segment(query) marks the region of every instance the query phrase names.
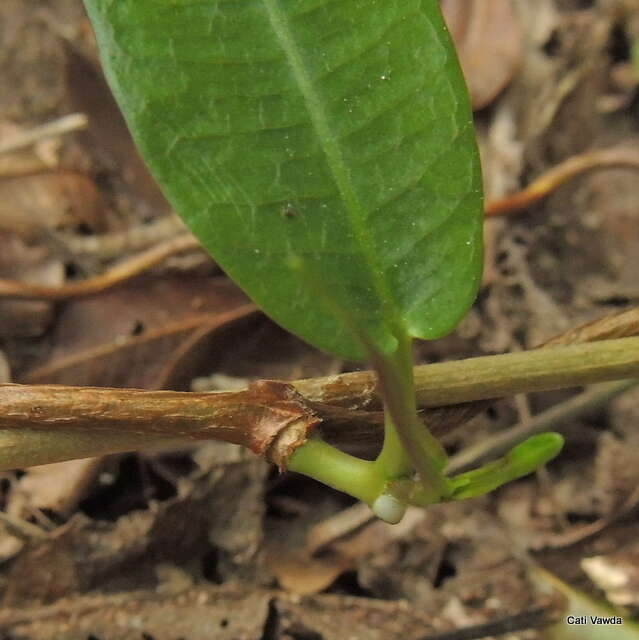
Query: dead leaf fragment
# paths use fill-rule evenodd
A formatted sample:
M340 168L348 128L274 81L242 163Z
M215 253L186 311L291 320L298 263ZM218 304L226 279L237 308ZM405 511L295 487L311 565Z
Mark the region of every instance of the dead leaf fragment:
M79 501L83 498L100 466L100 461L95 458L73 460L47 465L32 467L12 488L8 497L7 512L15 512L17 501L21 505L27 505L31 509L45 509L54 511L62 515L68 515L77 505Z
M606 593L607 598L611 603L619 606L637 608L639 607L639 545L635 544L612 554L584 558L581 562L581 566L584 571L595 584Z
M11 382L11 372L10 365L8 361L4 352L0 349L0 384Z
M201 278L191 279L163 277L136 281L92 297L69 302L59 316L53 335L53 348L47 359L23 377L28 382L118 387L157 388L170 379L177 383L176 377L166 367L171 357L184 374L190 373L186 361L189 355L196 360L209 353L191 349L177 357L176 352L202 327L207 326L210 333L251 314L254 309L238 289L225 278ZM197 340L194 347L203 345Z
M105 203L94 182L86 175L74 171L58 170L8 178L0 180L0 230L14 232L26 239L33 239L41 237L51 231L72 228L81 225L96 231L105 231Z
M70 100L77 110L87 114L89 118L89 127L78 134L77 139L88 148L92 149L92 154L105 166L118 169L114 176L120 182L119 188L123 193L127 193L138 206L156 215L169 212L170 208L160 189L141 158L117 105L100 69L96 68L98 58L93 37L83 48L83 55L75 51L68 51L67 69L68 89Z
M522 53L522 34L521 27L514 12L511 0L483 0L479 1L459 0L442 0L442 8L449 28L456 44L462 67L470 92L473 109L480 109L488 105L509 83L520 64Z
M267 562L272 572L277 576L280 586L286 591L300 595L309 595L319 593L327 588L344 572L357 567L359 562L366 557L381 553L386 548L406 536L424 520L425 513L422 509L410 508L400 525L392 525L376 520L365 522L364 516L371 512L366 505L358 504L313 526L309 531L306 547L300 548L282 548L277 545L267 552ZM335 539L329 542L329 529L334 531ZM320 547L324 549L320 555L314 555ZM346 522L338 522L341 518Z
M343 572L355 568L354 560L338 555L330 555L319 558L310 558L304 554L290 552L279 554L277 558L270 558L269 567L277 577L279 586L287 592L303 596L320 593L329 587Z
M29 246L14 234L0 232L0 278L15 279L34 284L56 286L62 284L64 277L64 267L60 261L51 257L45 247ZM52 321L52 304L42 301L0 300L0 337L32 337L42 335Z

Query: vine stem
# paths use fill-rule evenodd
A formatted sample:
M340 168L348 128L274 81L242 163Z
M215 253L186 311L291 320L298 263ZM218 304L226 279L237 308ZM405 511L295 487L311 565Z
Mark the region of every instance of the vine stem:
M413 370L417 406L421 408L441 407L481 400L494 399L525 393L563 389L601 382L639 377L639 337L629 337L582 344L578 344L481 357L417 366ZM369 407L379 402L375 378L372 372L364 371L292 382L293 386L307 399L332 405L352 407Z
M385 436L382 450L375 463L381 474L390 481L402 478L416 470L425 488L437 499L446 493L446 481L442 472L448 458L442 446L418 417L414 384L411 345L411 340L407 337L399 341L396 351L389 358L373 352L373 363L378 376L385 407Z
M271 444L280 432L303 421L299 439L291 444L289 453L306 440L309 429L323 421L348 423L349 415L374 434L382 424L360 418L371 413L351 410L379 403L376 382L373 372L358 372L333 377L286 383L264 383L247 391L215 393L192 393L43 385L0 385L0 468L7 469L106 453L122 452L155 445L168 440L186 442L207 439L224 440L245 446L271 459ZM434 407L502 397L520 393L568 388L600 382L639 378L639 336L591 343L427 365L413 368L418 407ZM66 434L64 447L54 448L58 432Z
M374 462L364 460L342 452L336 448L319 439L309 439L304 445L299 447L290 457L287 464L287 470L301 473L354 497L371 506L384 489L385 479L379 472Z

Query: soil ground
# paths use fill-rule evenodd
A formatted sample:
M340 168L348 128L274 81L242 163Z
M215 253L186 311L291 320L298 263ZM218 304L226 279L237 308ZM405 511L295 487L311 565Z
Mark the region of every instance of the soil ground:
M619 606L628 622L639 615L639 389L553 423L568 439L564 453L546 468L485 498L413 511L396 528L373 521L346 497L297 475L279 473L251 454L218 442L181 450L158 450L63 463L3 474L0 480L0 638L7 640L412 640L616 638L617 628L574 629L549 627L580 606L593 609L585 597ZM114 261L169 240L182 229L140 160L103 79L92 35L80 0L3 0L0 4L0 143L71 112L87 114L88 127L0 154L0 277L53 287L106 272ZM90 296L57 301L0 299L0 382L186 389L239 389L255 378L296 379L351 371L355 366L312 350L257 313L226 314L247 302L209 257L196 249L168 258L142 275ZM638 0L444 0L472 90L489 203L516 192L564 160L592 149L636 148L639 140L639 67L631 59L639 45ZM636 306L639 298L639 190L636 167L601 167L571 180L519 213L487 220L485 282L475 307L451 337L416 346L417 361L430 362L531 348L578 325ZM452 455L572 398L583 389L518 397L498 402L444 438Z

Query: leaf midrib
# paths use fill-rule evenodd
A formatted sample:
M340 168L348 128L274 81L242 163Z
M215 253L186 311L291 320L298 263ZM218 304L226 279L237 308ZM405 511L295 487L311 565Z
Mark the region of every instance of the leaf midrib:
M377 260L373 240L367 228L362 206L355 192L342 152L338 138L331 129L318 92L308 72L298 45L291 30L288 17L282 9L278 0L262 0L272 28L280 46L287 59L304 100L312 123L327 161L328 166L345 205L351 229L370 270L374 286L382 304L383 311L394 334L399 328L400 324L398 319L397 306L382 275L383 271Z

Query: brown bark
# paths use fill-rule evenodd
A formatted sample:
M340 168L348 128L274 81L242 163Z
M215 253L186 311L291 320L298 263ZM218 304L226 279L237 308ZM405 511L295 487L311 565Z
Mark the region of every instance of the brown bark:
M28 433L39 438L37 464L46 461L46 451L62 442L58 459L133 449L168 441L222 440L244 446L283 467L289 453L306 440L309 430L322 423L324 433L338 444L379 443L383 416L379 411L361 411L362 407L379 406L374 373L358 372L334 377L288 383L269 381L259 382L240 392L195 393L53 386L0 385L0 454L0 465L14 465L11 449L24 453ZM446 421L454 423L473 415L479 405L473 403L522 392L558 389L611 380L639 377L639 336L589 344L573 345L415 367L417 401L422 408L429 408L426 417L435 432L441 433L441 425Z
M149 444L164 440L188 441L210 439L221 440L249 448L258 455L267 455L267 450L281 432L294 425L297 429L302 425L304 435L320 422L320 418L290 384L273 381L262 381L253 384L242 392L198 393L44 385L34 386L10 384L0 385L0 430L19 429L57 431L66 435L73 432L93 434L97 437L104 434L148 437Z

